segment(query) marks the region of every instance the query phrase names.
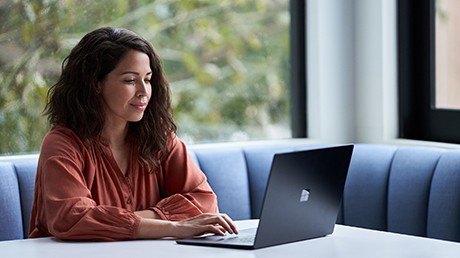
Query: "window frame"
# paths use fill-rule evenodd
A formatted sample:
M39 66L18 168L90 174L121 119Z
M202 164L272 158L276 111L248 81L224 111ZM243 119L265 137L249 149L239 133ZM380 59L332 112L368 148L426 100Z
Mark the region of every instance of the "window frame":
M435 0L398 0L397 6L398 18L398 77L399 99L399 137L409 139L453 143L460 143L460 110L446 109L439 109L435 107L435 53Z
M307 65L306 48L307 50L306 39L306 1L300 0L290 0L290 13L291 17L290 34L290 57L291 73L290 88L291 110L291 130L292 138L306 138L308 134L307 129L307 81L306 77Z

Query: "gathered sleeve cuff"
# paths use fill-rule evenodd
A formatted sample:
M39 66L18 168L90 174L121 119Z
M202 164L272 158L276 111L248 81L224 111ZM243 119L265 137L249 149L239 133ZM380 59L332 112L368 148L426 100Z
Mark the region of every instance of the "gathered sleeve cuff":
M218 213L217 198L215 194L208 183L205 175L193 160L188 154L184 143L174 136L171 146L170 153L162 168L160 179L160 184L164 191L166 197L159 202L151 209L157 212L162 219L174 221L182 220L196 216L203 213Z
M178 221L186 219L192 217L196 216L202 213L198 207L197 207L191 202L181 194L176 194L160 201L156 206L151 208L153 210L164 220L174 221Z
M61 239L76 240L107 241L112 241L137 239L141 221L141 217L137 216L132 212L107 206L96 206L91 208L82 216L80 215L76 223L68 224L64 222L54 222L49 228L51 233L55 236Z

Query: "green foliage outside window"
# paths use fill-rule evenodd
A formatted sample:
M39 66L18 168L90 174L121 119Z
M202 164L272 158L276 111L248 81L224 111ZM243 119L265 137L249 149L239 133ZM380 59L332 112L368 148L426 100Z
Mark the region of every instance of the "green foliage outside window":
M49 125L42 112L46 102L46 91L57 81L63 60L83 35L99 27L110 26L130 29L149 40L162 58L167 76L171 86L174 116L179 126L178 136L189 143L261 139L290 138L290 118L288 86L289 70L289 29L290 21L288 0L233 1L215 0L159 0L155 1L141 0L74 0L2 0L0 7L0 153L15 153L38 152L44 136L49 129Z

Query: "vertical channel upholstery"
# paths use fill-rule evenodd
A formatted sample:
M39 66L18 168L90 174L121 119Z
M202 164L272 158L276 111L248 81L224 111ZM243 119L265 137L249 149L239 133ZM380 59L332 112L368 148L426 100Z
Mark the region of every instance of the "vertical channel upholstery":
M395 154L392 164L390 174L388 190L388 226L387 230L392 232L423 236L427 235L426 229L427 225L428 203L430 194L431 182L437 164L443 152L443 149L418 147L399 147Z
M450 150L450 151L443 153L438 163L432 179L428 208L427 227L427 236L429 237L460 242L460 150Z
M0 163L0 241L7 240L23 239L24 236L23 229L20 194L17 176L13 164L8 162Z
M226 213L232 218L236 220L247 219L251 218L251 210L248 175L244 153L242 149L238 148L228 148L222 149L213 148L209 149L200 149L194 150L200 167L206 175L209 183L216 194L220 211Z
M29 160L13 163L17 174L20 194L21 206L22 214L23 228L24 238L28 238L29 227L30 225L31 211L33 202L34 194L34 190L36 171L38 159Z
M377 146L368 144L366 145L357 144L354 149L345 187L342 203L343 205L343 224L348 225L379 230L387 230L387 209L388 181L390 169L394 154L397 148L394 146L389 146L381 145Z

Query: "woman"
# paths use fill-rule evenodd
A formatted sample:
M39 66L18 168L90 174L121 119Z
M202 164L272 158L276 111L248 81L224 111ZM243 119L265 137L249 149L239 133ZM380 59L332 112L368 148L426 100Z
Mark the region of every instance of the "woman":
M204 175L188 155L184 144L175 136L176 126L172 117L168 83L162 69L161 61L148 41L128 30L113 28L100 28L86 35L71 52L64 62L61 76L56 84L50 89L45 113L53 126L43 140L37 171L34 199L29 237L55 236L62 239L106 241L133 239L152 239L166 237L186 238L207 233L221 234L238 232L228 215L218 213L217 200Z

